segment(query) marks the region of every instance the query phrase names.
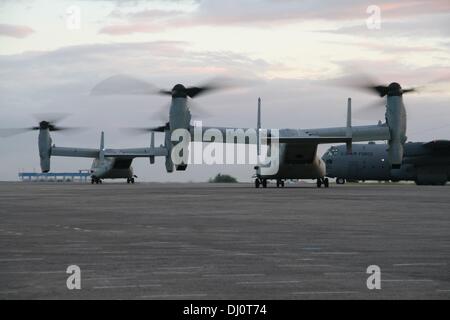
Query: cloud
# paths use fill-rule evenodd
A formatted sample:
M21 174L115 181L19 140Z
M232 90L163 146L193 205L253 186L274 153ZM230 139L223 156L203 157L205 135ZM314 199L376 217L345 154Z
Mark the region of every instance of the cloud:
M32 28L25 26L18 25L4 24L0 24L0 36L4 36L18 38L25 38L29 36L33 33L35 32Z
M200 1L193 11L159 10L147 9L130 13L123 13L116 9L111 16L122 19L100 29L100 33L115 35L120 35L138 33L152 33L173 28L182 28L200 26L272 26L296 23L314 20L327 21L357 21L365 27L365 21L368 16L366 10L373 1L324 1L320 2L311 0L301 1L250 0L246 1L232 0L226 1L220 0ZM450 2L443 0L426 1L422 0L412 1L402 0L394 2L385 0L375 3L380 7L382 18L386 20L429 15L437 15L450 12Z
M140 127L162 124L155 114L162 106L167 108L168 98L159 96L145 96L91 97L87 94L93 86L103 79L118 73L127 73L149 81L161 88L170 88L177 83L194 85L219 75L243 76L263 80L253 87L224 91L202 97L194 102L207 110L211 117L202 119L205 125L254 127L256 122L256 100L260 95L263 100L263 124L267 127L288 127L295 128L340 126L345 124L346 97L352 96L355 108L379 98L345 88L332 87L323 81L312 81L308 79L268 79L267 73L278 66L262 59L253 58L241 52L204 50L194 50L189 42L169 41L157 42L97 44L66 47L51 51L31 52L0 57L0 107L3 115L0 121L0 127L27 127L36 125L31 114L54 111L73 114L62 125L91 127L92 130L70 136L53 134L54 141L58 146L98 147L100 130L106 131L106 147L145 147L149 145L149 136L128 137L123 134L121 127ZM438 66L425 68L406 65L401 61L381 59L377 61L338 60L332 62L341 68L345 75L364 65L384 82L399 81L406 86L422 83L449 70ZM163 159L158 159L156 166L150 167L147 160L141 159L132 163L141 180L162 181L205 181L219 171L236 175L242 181L248 181L253 173L251 166L190 166L186 172L170 174L165 173ZM0 179L16 179L16 170L20 168L30 169L40 167L35 135L30 133L7 139L0 139L1 156ZM432 95L409 95L407 99L408 108L416 120L408 122L409 128L418 131L438 127L449 117L448 96ZM70 171L89 167L91 161L86 159L53 158L52 163L54 171ZM411 135L414 140L450 137L448 128L423 134ZM364 123L355 119L354 124L376 123L377 117ZM162 138L158 137L157 144L162 143Z

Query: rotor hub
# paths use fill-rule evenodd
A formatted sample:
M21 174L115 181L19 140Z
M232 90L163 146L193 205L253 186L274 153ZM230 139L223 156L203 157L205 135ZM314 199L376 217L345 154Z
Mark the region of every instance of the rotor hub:
M187 96L187 91L185 87L181 84L176 84L171 91L173 99L174 98L186 98Z

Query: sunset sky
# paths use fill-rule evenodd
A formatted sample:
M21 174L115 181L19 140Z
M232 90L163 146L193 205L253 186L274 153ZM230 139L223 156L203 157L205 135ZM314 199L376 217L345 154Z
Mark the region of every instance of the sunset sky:
M383 118L383 108L368 116L357 118L357 109L377 101L375 96L336 84L339 79L365 73L385 85L395 80L405 87L428 85L421 93L404 96L408 112L408 138L414 141L425 141L437 138L450 139L450 0L374 1L217 0L203 1L50 1L0 0L0 128L36 126L32 114L55 111L71 113L63 124L90 127L88 131L73 135L54 135L54 143L63 146L97 147L101 129L105 131L107 147L146 147L150 138L124 136L119 128L129 126L160 125L154 113L168 102L167 97L90 97L88 92L96 83L114 74L124 73L139 77L163 88L170 88L177 83L194 85L218 76L255 80L253 85L202 97L194 101L208 112L209 117L199 118L207 125L253 127L256 121L256 100L260 95L263 100L263 126L270 127L307 128L345 125L346 97L353 97L355 113L354 124L372 124ZM0 180L16 180L18 170L39 170L36 132L0 139ZM253 173L250 166L193 166L183 173L166 174L161 158L155 166L149 167L147 159L133 162L137 175L144 181L204 181L219 171L236 175L241 181L248 181ZM73 170L90 167L90 159L52 158L52 171ZM366 11L371 4L380 8L380 28L367 27L367 19L372 15Z

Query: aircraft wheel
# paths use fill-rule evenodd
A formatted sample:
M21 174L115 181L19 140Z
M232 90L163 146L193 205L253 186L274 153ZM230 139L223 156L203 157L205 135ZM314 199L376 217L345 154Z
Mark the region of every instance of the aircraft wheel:
M281 182L281 187L284 188L285 186L285 182L283 179Z
M130 182L130 180L131 179L127 178L127 184L131 183Z
M267 179L263 179L262 182L262 186L263 188L267 188Z
M261 183L260 180L261 179L256 178L255 181L255 188L259 188Z
M91 182L92 185L93 183L94 185L95 181L92 177Z
M324 184L325 188L328 188L329 186L329 179L327 178L324 179Z
M276 183L277 188L280 188L281 186L281 180L277 180Z
M100 185L101 183L102 185L102 180L100 179L98 179Z
M135 179L133 178L130 179L132 184L136 183L135 182Z
M319 177L317 180L317 187L320 188L321 188L322 184L322 181Z

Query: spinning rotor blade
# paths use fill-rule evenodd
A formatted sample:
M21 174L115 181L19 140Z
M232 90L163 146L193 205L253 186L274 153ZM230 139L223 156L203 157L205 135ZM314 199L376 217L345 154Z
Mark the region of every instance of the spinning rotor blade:
M383 119L384 117L384 109L386 102L383 100L378 99L368 104L361 107L356 106L353 111L353 115L355 119L366 120L372 120L375 118L379 118Z
M407 93L418 92L418 88L414 88L402 89L401 87L397 82L393 82L387 85L379 84L379 82L368 76L363 74L349 78L343 81L344 86L352 87L358 90L364 90L369 92L374 93L380 97L384 97L388 95L401 95Z
M230 79L222 78L215 78L210 80L206 83L200 86L196 86L188 87L186 89L186 94L191 98L192 98L214 91L228 89L232 87L237 85L237 81L234 81Z
M30 131L36 131L42 129L47 129L50 131L67 132L74 131L78 131L86 128L81 127L67 127L57 126L56 123L60 121L64 118L68 116L68 114L58 113L47 114L35 114L32 116L39 121L38 126L21 128L10 128L0 129L0 137L7 137L23 133Z
M32 115L38 122L46 121L46 122L54 124L61 121L69 116L71 114L65 113L37 113Z
M167 131L169 126L167 122L167 124L163 126L151 127L137 127L125 128L121 129L123 130L129 134L137 135L138 134L145 134L151 132L165 132L166 129Z
M26 132L35 130L35 127L30 127L28 128L6 128L0 129L0 137L8 137L24 133Z
M154 86L146 81L135 78L130 76L124 75L114 75L102 81L95 86L91 91L90 95L145 95L154 94L158 93L158 89Z

